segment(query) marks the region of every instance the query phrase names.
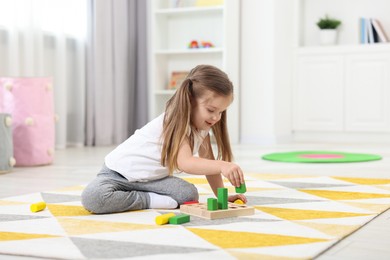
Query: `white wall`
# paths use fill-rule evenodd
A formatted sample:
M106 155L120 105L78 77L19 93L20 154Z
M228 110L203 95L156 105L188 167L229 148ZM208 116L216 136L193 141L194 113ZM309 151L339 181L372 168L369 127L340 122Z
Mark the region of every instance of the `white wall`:
M291 118L292 114L291 97L293 53L293 9L293 1L289 0L246 0L241 2L241 60L240 83L240 129L241 143L248 143L265 144L291 141Z

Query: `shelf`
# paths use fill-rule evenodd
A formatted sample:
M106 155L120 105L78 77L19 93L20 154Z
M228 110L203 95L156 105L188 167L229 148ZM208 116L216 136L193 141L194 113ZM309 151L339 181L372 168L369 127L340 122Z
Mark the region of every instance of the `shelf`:
M196 3L196 1L184 1L180 4L186 5L181 7L174 7L177 2L172 0L152 0L149 7L150 25L150 75L149 92L150 98L149 117L154 118L165 110L166 103L176 91L168 88L173 72L184 71L189 71L199 64L209 64L224 70L235 85L238 85L239 43L239 29L240 1L234 0L228 0L220 1L223 5L213 6L190 6L191 3ZM238 125L234 123L238 121L239 108L236 101L229 112L229 122L230 134L232 142L238 142ZM202 41L209 42L215 47L207 48L187 48L192 41L198 41L200 47Z
M181 49L163 50L157 50L155 53L155 54L160 55L171 55L190 54L198 54L217 53L223 53L223 49L221 48L201 48L197 49Z
M192 7L178 8L174 8L160 9L155 11L156 16L157 15L164 15L162 16L170 15L168 16L175 15L185 15L196 14L203 15L206 13L222 13L223 11L223 6L214 6L212 7Z
M375 18L380 22L386 34L390 34L390 20L388 15L390 8L390 1L386 0L359 0L358 2L349 0L296 0L296 6L295 10L296 16L296 32L297 38L296 42L297 46L316 46L319 42L319 29L316 23L318 22L319 18L328 15L333 18L340 20L342 23L338 30L338 44L343 45L358 45L360 41L360 18Z
M356 53L354 52L364 53L368 52L370 53L387 51L390 52L390 43L380 43L376 44L371 44L349 45L343 45L321 46L311 46L301 47L297 48L297 53L300 54L322 54L331 53L335 54L344 53Z

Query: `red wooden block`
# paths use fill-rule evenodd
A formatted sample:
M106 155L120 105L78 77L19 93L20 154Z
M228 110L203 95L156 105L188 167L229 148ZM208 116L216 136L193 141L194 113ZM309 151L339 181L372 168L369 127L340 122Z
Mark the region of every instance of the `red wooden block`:
M196 204L200 202L196 201L186 201L188 202L184 202L183 205L190 204Z

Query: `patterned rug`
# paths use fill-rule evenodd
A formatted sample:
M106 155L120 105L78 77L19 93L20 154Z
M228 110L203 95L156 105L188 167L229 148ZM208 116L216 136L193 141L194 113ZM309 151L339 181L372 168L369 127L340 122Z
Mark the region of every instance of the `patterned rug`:
M256 208L255 215L250 216L211 220L191 216L191 222L180 225L155 225L156 215L180 211L147 210L105 215L91 215L81 207L80 198L83 186L72 187L58 190L0 199L0 254L7 254L62 259L97 259L101 258L120 259L134 258L153 259L312 259L390 207L390 180L317 176L278 175L272 174L246 174L248 204ZM210 188L204 178L184 175L182 177L197 185L203 203L212 196ZM47 204L46 210L34 213L30 212L29 204L44 200ZM226 183L230 194L235 191Z

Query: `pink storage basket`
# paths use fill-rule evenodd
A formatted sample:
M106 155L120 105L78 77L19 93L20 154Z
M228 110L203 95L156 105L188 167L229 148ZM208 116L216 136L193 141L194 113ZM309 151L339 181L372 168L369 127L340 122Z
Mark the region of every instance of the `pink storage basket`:
M52 163L54 154L55 130L53 97L52 86L52 78L0 78L0 112L8 113L12 115L13 121L12 127L14 156L16 160L16 166L28 166L43 165Z

